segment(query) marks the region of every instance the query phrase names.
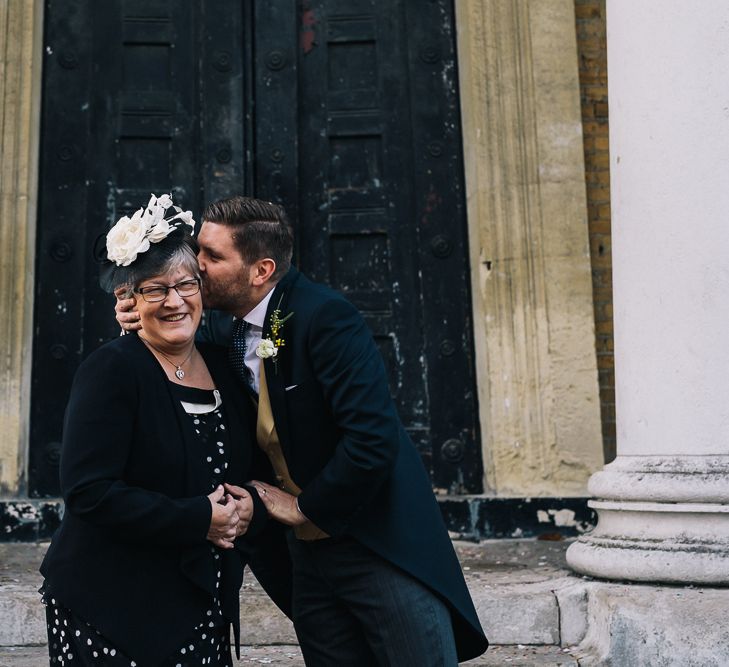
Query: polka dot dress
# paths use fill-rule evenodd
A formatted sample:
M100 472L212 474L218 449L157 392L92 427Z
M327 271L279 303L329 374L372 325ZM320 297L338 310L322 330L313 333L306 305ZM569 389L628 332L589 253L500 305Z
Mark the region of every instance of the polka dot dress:
M50 665L68 666L91 665L110 667L149 667L143 658L133 659L122 652L89 624L80 619L51 595L45 588L41 588L42 600L46 607ZM206 457L203 464L209 472L210 493L223 482L228 463L227 446L228 439L221 409L221 400L218 392L190 388L172 383L173 393L181 402L197 436L203 444ZM233 667L228 635L228 627L222 614L219 596L217 593L211 607L203 612L199 622L191 630L188 640L163 663L160 667L187 667L205 665ZM210 549L216 563L217 575L216 589L219 589L221 576L220 555L217 548L211 544Z

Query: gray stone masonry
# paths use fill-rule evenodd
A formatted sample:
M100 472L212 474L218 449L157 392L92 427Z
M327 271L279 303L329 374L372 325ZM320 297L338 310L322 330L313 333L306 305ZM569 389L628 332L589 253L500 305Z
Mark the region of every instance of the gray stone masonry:
M600 582L573 574L566 567L564 555L568 542L525 540L488 540L477 544L461 542L455 543L480 619L493 646L484 657L465 664L477 666L504 665L536 666L573 665L616 667L726 667L729 663L729 629L725 623L729 612L729 589L638 585ZM0 666L33 667L46 664L44 611L36 592L42 581L37 569L48 544L0 544ZM245 644L240 664L303 665L290 622L274 607L251 574L247 573L241 596L242 640Z

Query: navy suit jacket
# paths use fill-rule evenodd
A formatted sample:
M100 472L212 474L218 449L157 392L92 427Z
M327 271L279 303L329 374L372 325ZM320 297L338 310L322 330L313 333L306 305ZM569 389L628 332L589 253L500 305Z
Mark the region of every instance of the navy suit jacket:
M65 416L60 472L66 511L41 566L48 590L57 601L94 627L121 650L142 664L158 664L181 646L211 606L216 583L216 572L210 542L206 539L212 512L207 495L210 491L204 460L206 454L158 362L135 334L114 339L91 354L80 366L75 376ZM239 485L249 479L253 448L251 404L227 367L227 359L218 346L199 346L221 396L230 440L229 464L225 480ZM245 538L238 538L235 549L221 552L222 566L221 600L224 614L238 632L238 593L243 577ZM255 535L266 522L266 508L251 488L255 504L253 521L247 535Z
M451 612L459 659L463 661L481 654L488 646L420 456L402 426L392 400L381 355L361 314L342 296L323 285L312 283L293 267L275 287L268 310L263 337L270 334L271 313L278 308L281 318L291 315L278 334L283 341L275 360L267 358L263 363L277 432L293 479L302 490L299 501L302 512L331 536L348 535L427 585L447 603ZM207 314L201 335L212 342L228 346L231 337L232 317L214 311Z

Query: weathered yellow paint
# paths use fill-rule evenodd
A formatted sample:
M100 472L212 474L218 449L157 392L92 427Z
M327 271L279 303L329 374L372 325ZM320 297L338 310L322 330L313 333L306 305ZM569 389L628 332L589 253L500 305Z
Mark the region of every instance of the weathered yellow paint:
M0 149L0 495L16 495L22 491L26 466L29 404L30 358L32 347L32 309L39 133L40 73L42 58L42 0L0 0Z
M588 476L603 464L590 270L574 8L572 0L456 0L458 45L478 387L487 492L502 496L585 495Z

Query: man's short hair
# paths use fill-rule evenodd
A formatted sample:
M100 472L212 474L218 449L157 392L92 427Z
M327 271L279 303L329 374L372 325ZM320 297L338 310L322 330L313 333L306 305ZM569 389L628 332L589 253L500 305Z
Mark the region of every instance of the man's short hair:
M236 247L247 265L264 258L272 258L276 264L276 269L273 275L274 280L280 279L290 268L293 251L293 232L285 211L282 206L254 198L242 196L236 196L211 203L205 209L202 216L202 221L226 225L233 228L233 237Z

